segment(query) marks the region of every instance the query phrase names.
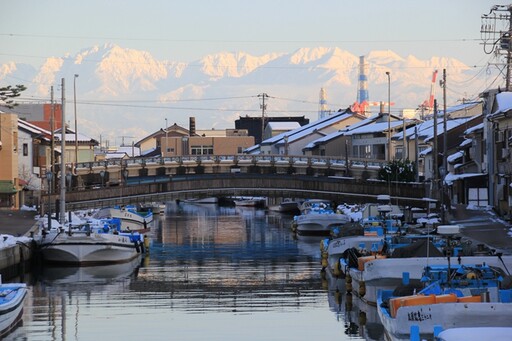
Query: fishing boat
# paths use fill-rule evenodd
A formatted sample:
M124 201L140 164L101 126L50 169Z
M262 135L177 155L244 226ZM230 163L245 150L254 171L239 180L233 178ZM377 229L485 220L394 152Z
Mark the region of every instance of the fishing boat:
M495 268L506 269L512 267L512 255L491 254L485 255L475 255L472 250L462 245L454 247L450 239L446 244L451 246L447 256L443 255L447 250L442 251L431 241L429 236L410 245L397 248L390 254L382 254L376 253L369 255L359 255L353 252L345 258L340 259L341 267L345 268L346 281L350 281L350 287L353 293L359 296L369 304L375 305L377 301L377 293L378 289L392 290L401 284L405 273L411 285L419 285L422 277L424 267L428 265L444 265L448 262L452 264L464 265L471 264L486 264ZM438 227L438 231L441 235L458 234L459 229L458 225L444 225Z
M252 207L254 207L263 206L265 202L265 198L259 197L238 197L233 200L235 206Z
M306 208L303 203L302 214L294 217L294 227L298 236L327 236L331 235L331 231L336 227L340 228L351 221L350 215L335 212L330 205L323 202L318 203L313 203Z
M378 302L378 310L379 316L389 336L396 339L409 338L412 325L418 329L421 336L431 337L435 327L439 326L444 329L463 327L512 327L512 302L511 298L512 289L500 289L500 282L502 273L486 265L478 264L472 265L456 265L426 266L423 275L423 280L426 286L416 294L399 296L398 291L386 290L379 290Z
M183 199L182 202L192 204L217 204L218 202L218 198L216 197L206 197L204 198L197 198Z
M145 251L144 236L137 232L125 233L120 231L120 224L114 224L115 220L108 222L103 220L103 227L96 223L85 223L73 226L69 225L63 227L54 225L51 229L42 229L40 233L34 237L44 262L79 266L100 265L129 262Z
M1 283L1 276L0 278L0 338L2 338L13 330L21 320L23 312L23 305L27 292L27 287L25 283Z
M133 231L146 232L150 229L149 225L153 220L153 214L152 210L148 210L144 211L139 210L133 205L128 205L124 206L118 206L103 208L97 211L92 217L98 219L113 218L117 218L121 220L121 230L128 232Z
M476 341L487 340L502 341L509 340L512 333L512 327L469 327L465 328L452 328L445 330L441 331L437 336L436 341L458 341L462 340L467 341Z
M299 207L301 204L301 200L285 199L278 205L277 211L281 212L282 213L290 213L299 212Z

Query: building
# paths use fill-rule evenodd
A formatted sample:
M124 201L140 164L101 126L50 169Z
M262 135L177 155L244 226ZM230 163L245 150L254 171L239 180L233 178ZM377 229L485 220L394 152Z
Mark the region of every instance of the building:
M19 199L16 194L21 190L22 186L20 182L18 171L18 155L19 151L18 140L18 116L13 113L0 112L0 191L0 208L5 207L14 208L16 209L20 207Z
M244 129L248 131L248 135L255 137L255 144L261 143L262 139L262 131L265 128L262 129L262 117L252 117L246 116L244 117L240 116L235 122L235 129ZM305 116L299 116L295 117L289 116L291 117L264 117L264 126L266 126L270 122L298 122L300 126L303 126L309 124L309 119L305 118Z
M175 123L172 126L161 129L137 142L134 146L140 148L141 152L141 156L156 156L171 157L187 155L233 155L242 153L247 148L254 145L254 137L248 135L247 130L243 129L209 130L195 130L183 128ZM191 135L190 131L197 132Z

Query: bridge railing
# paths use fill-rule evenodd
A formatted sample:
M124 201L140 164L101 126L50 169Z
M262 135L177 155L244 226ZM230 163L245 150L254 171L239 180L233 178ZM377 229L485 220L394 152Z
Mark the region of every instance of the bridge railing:
M134 157L126 159L113 159L91 162L84 162L76 164L78 169L92 169L107 168L113 166L119 166L123 168L131 166L135 166L144 167L150 164L159 164L163 165L170 164L185 165L207 163L224 163L229 162L234 165L241 164L281 165L286 164L293 166L324 167L351 168L371 168L376 169L381 167L388 163L384 160L380 160L359 158L341 158L321 156L280 155L266 154L258 154L254 155L248 154L239 154L237 155L192 155L165 157Z

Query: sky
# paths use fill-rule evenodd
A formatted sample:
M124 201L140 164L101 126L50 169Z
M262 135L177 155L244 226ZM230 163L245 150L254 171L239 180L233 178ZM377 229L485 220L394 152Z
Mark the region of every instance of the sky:
M493 5L506 5L507 3L485 0L364 0L262 0L258 1L236 0L151 0L143 1L121 0L44 0L16 0L3 4L0 25L0 65L12 61L26 63L39 67L47 57L61 57L67 54L74 55L85 48L106 43L115 43L122 47L148 51L158 60L181 61L193 61L211 53L243 51L257 56L272 52L290 52L302 47L337 46L356 55L363 55L373 50L392 50L404 57L410 54L426 60L432 56L445 56L457 58L467 65L478 65L487 60L480 41L481 15L488 13Z

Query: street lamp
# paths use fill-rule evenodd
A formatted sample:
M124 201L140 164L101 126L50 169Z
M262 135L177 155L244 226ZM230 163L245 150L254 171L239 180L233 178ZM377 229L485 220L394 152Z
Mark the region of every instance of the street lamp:
M103 170L100 171L101 183L101 187L105 186L104 185L104 183L105 171Z
M48 183L48 191L47 189L48 197L48 227L47 225L48 230L51 230L51 191L52 185L51 187L52 182L53 174L51 171L47 171L45 175L46 175L46 179Z
M390 73L388 70L386 73L388 80L388 137L387 156L387 161L390 162L391 160L391 127L390 108Z

